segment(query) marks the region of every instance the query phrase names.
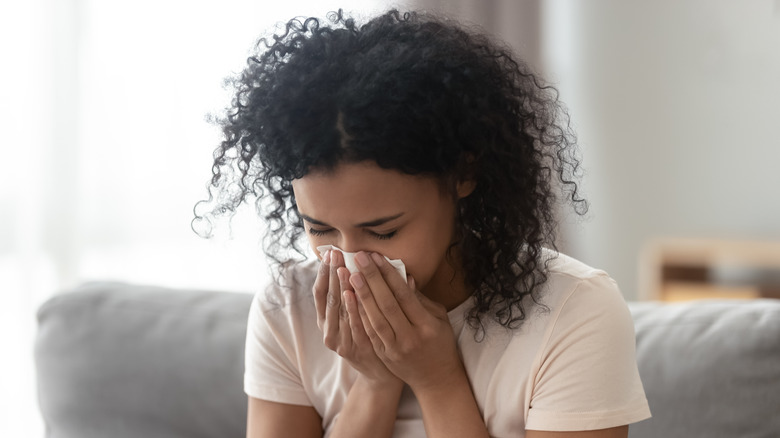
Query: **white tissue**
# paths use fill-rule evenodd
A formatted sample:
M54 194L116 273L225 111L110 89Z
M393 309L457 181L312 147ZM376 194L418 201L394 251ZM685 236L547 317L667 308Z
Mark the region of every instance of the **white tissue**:
M354 258L356 253L345 252L339 248L332 245L323 245L316 248L322 257L327 250L337 250L342 253L345 263L346 268L352 273L357 273L359 271L355 263ZM385 259L392 265L406 282L406 269L404 264L400 259L392 260L385 256Z

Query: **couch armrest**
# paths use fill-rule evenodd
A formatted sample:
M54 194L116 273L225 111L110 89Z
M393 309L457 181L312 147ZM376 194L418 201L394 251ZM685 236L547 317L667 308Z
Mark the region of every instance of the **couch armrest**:
M45 423L47 436L52 438L223 437L245 437L247 399L242 389L244 343L247 315L252 298L250 294L198 291L183 291L115 283L92 283L54 297L42 305L38 312L39 327L35 349L40 409Z

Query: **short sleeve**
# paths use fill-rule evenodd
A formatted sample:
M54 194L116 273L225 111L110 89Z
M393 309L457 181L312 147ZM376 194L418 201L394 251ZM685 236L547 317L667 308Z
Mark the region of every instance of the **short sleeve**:
M312 405L304 390L300 374L296 366L297 358L296 348L290 340L294 339L294 331L289 321L285 316L288 309L278 306L262 306L263 294L258 294L254 299L250 308L247 329L245 352L244 392L248 395L255 398L276 402L300 405Z
M634 326L629 310L614 281L603 273L582 280L557 309L552 309L553 317L539 362L525 428L532 430L563 431L593 430L621 426L649 418L650 414L636 363Z

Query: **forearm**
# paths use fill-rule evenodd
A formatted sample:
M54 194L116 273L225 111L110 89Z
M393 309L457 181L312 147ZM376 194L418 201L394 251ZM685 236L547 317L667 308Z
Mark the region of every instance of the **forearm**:
M361 438L369 436L379 438L391 437L392 435L403 385L400 381L385 385L373 385L361 376L351 388L344 406L338 416L331 434L331 438L348 438L352 437Z
M430 438L444 437L449 438L465 437L472 438L489 438L488 432L480 412L467 378L465 373L450 384L433 388L424 388L416 390L415 394L421 407L426 434Z

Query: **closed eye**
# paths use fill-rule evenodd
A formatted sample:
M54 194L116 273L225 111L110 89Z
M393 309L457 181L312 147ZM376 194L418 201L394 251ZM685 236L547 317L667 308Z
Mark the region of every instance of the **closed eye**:
M333 231L332 229L318 230L319 229L309 228L309 233L313 236L323 236Z
M396 235L398 230L386 233L378 233L373 231L367 230L368 233L373 237L380 240L387 240L392 238ZM319 237L324 236L334 231L331 229L317 229L309 227L308 231L310 235Z
M385 240L390 239L396 235L397 234L397 230L388 233L382 234L374 232L369 232L372 236L380 240Z

